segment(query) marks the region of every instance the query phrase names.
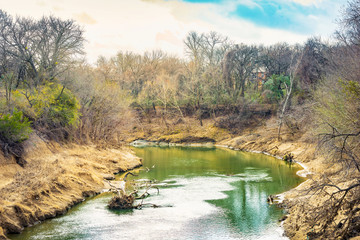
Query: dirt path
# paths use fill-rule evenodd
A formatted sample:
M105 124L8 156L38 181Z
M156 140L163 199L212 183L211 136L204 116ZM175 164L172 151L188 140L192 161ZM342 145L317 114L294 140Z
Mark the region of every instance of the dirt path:
M129 170L141 165L141 160L132 153L130 149L98 149L94 146L81 146L77 145L62 147L56 144L46 143L34 134L27 142L25 159L28 162L24 168L19 167L13 159L8 159L0 155L0 239L6 239L5 234L12 232L13 233L20 233L24 227L30 226L36 222L57 216L63 214L72 206L82 201L87 197L97 194L104 188L104 177L112 174Z

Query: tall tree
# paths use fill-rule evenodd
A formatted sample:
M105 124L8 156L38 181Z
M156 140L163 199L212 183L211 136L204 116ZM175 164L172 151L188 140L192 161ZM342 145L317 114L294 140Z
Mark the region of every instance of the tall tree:
M302 60L297 70L297 74L300 80L301 87L304 89L314 89L317 83L326 72L326 66L328 65L327 52L329 51L329 47L324 43L322 42L320 38L314 38L314 37L307 40L304 47Z
M274 74L279 75L283 74L287 74L290 66L291 58L292 54L291 47L286 43L277 43L277 44L266 47L264 47L260 48L260 52L259 55L261 65L265 66L268 75L270 76Z
M233 95L233 99L235 99L239 96L244 97L245 88L245 84L251 75L253 70L256 68L258 60L258 48L254 45L250 45L240 44L242 45L237 45L227 52L224 58L223 77L228 87L228 92Z
M36 87L41 84L45 79L52 81L65 69L69 66L72 58L78 54L82 54L83 42L84 42L83 31L73 20L64 20L54 17L44 17L37 21L30 18L22 18L18 17L14 19L4 12L0 10L0 48L2 52L2 65L5 58L7 63L11 62L11 68L2 68L17 74L18 85L22 82L26 83L29 87Z

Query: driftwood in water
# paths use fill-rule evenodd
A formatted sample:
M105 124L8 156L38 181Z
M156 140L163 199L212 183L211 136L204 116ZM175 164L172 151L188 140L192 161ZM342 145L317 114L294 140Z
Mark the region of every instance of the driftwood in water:
M111 200L109 201L108 206L111 209L118 209L116 210L125 209L140 209L144 207L144 206L159 207L158 205L150 203L143 203L143 199L151 195L148 191L152 188L156 188L159 195L159 191L160 190L152 185L152 181L148 181L144 184L141 185L136 187L135 190L128 194L125 191L125 187L126 179L129 174L136 176L130 172L128 172L120 183L118 188L115 186L108 181L108 182L111 188L108 190L116 194L117 195L113 196ZM138 189L140 189L141 188L145 188L145 190L140 196ZM138 200L141 199L141 201L139 204L135 204L135 200Z
M134 204L135 198L132 194L126 195L127 194L123 194L121 195L117 195L111 198L111 199L108 204L108 207L111 209L130 209L134 208Z

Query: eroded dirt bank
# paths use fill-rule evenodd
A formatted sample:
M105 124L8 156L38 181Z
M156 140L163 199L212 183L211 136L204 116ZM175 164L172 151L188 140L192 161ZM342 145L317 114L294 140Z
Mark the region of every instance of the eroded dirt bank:
M57 144L46 142L39 138L37 135L33 134L30 139L26 141L25 147L26 151L25 156L27 163L24 168L16 164L14 159L6 158L0 154L0 239L6 239L6 234L11 233L17 233L21 232L23 228L31 225L37 222L63 214L72 206L84 200L84 198L97 194L104 188L104 177L135 168L141 165L141 160L137 157L128 149L98 149L94 146L85 146L73 145L64 147Z

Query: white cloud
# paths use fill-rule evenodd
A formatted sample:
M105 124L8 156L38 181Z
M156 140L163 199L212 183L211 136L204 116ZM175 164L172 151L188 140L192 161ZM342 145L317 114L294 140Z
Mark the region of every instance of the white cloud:
M312 5L316 5L322 2L324 0L291 0L294 2L307 6Z
M46 1L32 0L0 0L1 8L12 15L32 16L36 18L50 14L63 18L75 18L84 26L87 42L85 46L89 61L94 63L99 55L113 56L119 51L134 51L140 53L148 50L159 49L183 56L184 48L182 41L188 32L192 30L200 32L216 31L227 36L236 42L269 44L281 41L286 41L290 43L303 42L308 36L283 30L276 30L264 27L260 27L248 21L235 17L230 17L229 13L236 9L238 2L256 7L252 0L225 1L223 5L205 4L192 4L174 0L120 0L105 0L101 1L95 0L64 0L60 1L50 0ZM310 4L316 3L320 0L287 0ZM326 30L333 31L328 27L327 20L319 19L322 27L327 25ZM55 11L54 6L62 10Z
M75 17L77 21L83 24L90 24L90 25L98 23L97 22L97 21L86 13L84 12L80 14L75 14Z

